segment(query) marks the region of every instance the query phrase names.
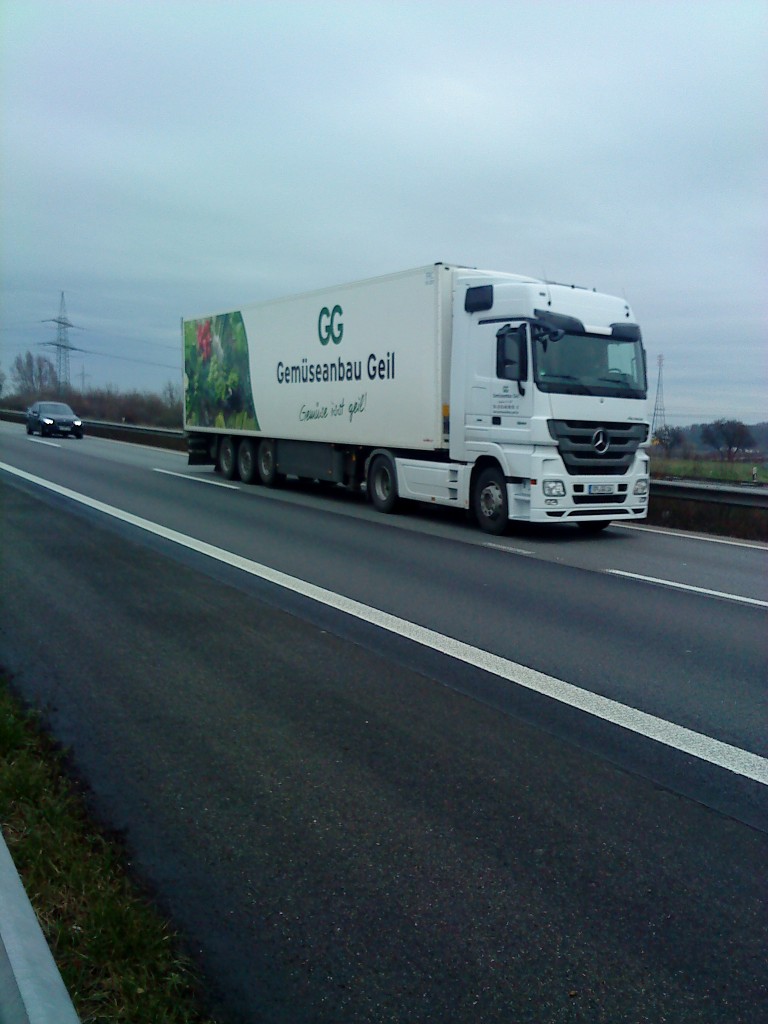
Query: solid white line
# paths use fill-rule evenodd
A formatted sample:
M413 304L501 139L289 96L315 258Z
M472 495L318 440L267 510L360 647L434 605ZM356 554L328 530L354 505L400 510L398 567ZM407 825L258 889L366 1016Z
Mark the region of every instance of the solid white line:
M541 673L496 655L294 577L83 495L0 462L0 469L109 516L352 616L513 683L522 686L582 711L747 778L768 786L768 759L620 703L559 679Z
M763 542L752 542L735 538L719 537L712 536L680 530L676 530L645 524L618 522L612 522L610 527L626 530L659 534L676 538L715 544L749 548L764 551L768 550L768 546Z
M696 593L760 607L768 608L768 601L746 597L681 583L637 574L619 570L611 569L605 571L609 574L630 578L675 589L683 590Z
M509 547L504 545L491 542L486 542L482 544L483 547L504 552L530 556L534 554L534 552L530 550L513 547Z
M36 438L32 436L28 436L27 440L34 443L59 448L62 446L58 443L50 441L40 438Z
M152 471L181 478L185 480L189 480L223 488L240 490L238 485L226 483L195 476L190 474L181 473L167 470L155 467Z

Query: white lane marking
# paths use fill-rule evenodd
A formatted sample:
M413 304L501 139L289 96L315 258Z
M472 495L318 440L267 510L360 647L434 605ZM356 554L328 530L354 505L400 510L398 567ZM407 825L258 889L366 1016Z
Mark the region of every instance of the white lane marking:
M661 534L667 536L694 541L700 541L708 543L755 549L764 551L768 550L768 545L762 542L753 542L732 538L717 537L688 532L683 530L675 530L649 525L643 525L620 522L612 522L610 527L620 529Z
M534 552L530 550L513 547L510 547L495 543L490 542L486 542L482 544L483 547L508 553L516 553L514 554L533 556Z
M335 609L499 677L597 717L761 784L768 785L768 758L764 757L678 725L519 664L338 594L122 510L0 462L0 469L109 516Z
M32 436L28 436L27 440L36 444L40 444L53 447L59 448L62 446L58 443L46 440L42 438L36 438Z
M239 490L238 485L226 483L192 475L163 469L155 467L153 471L163 474L181 478L185 480L197 482L229 489L234 489Z
M619 570L611 569L605 571L609 574L630 578L649 583L696 593L760 607L768 608L768 601L761 600L681 583L637 574Z

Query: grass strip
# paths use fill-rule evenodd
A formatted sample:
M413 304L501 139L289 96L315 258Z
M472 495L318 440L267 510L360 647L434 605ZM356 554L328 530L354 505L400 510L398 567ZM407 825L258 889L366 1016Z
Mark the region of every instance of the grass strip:
M122 1022L142 1024L214 1024L202 1008L202 990L190 959L180 952L180 938L125 871L123 850L92 823L76 784L68 777L64 756L44 732L38 715L25 711L10 690L8 679L0 674L0 823L5 839L76 1010L83 1024Z
M669 457L651 449L651 475L660 479L669 478L730 484L752 484L752 470L753 464L757 471L756 484L761 485L768 484L768 468L761 461L751 462L732 462L699 458L690 459Z

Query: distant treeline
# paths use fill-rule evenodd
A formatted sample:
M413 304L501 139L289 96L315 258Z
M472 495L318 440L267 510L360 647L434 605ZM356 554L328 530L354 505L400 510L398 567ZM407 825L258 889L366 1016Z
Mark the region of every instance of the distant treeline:
M47 356L35 355L29 352L16 356L10 368L10 388L5 374L0 369L0 400L5 408L23 411L36 400L49 399L67 402L81 418L94 420L178 429L183 426L181 384L168 381L159 393L134 391L122 392L112 385L102 388L78 389L59 381L53 362Z
M733 461L755 457L768 451L768 421L749 426L738 420L722 418L709 423L694 424L688 427L665 427L657 430L654 436L655 446L687 458L699 456L718 457Z

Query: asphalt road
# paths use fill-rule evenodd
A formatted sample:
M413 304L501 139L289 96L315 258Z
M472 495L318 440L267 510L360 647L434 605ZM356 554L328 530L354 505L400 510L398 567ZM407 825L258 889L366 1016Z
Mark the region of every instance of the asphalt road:
M768 940L765 784L513 682L480 665L289 588L1 470L3 599L0 662L15 671L17 688L41 706L93 791L94 806L111 827L123 830L137 870L182 928L206 971L213 1002L226 1021L705 1021L764 1021ZM343 596L528 671L545 674L740 751L765 757L765 549L620 528L588 541L575 531L518 531L491 544L454 516L418 514L383 520L349 495L204 486L177 457L89 439L54 447L30 442L16 431L0 431L0 462Z

